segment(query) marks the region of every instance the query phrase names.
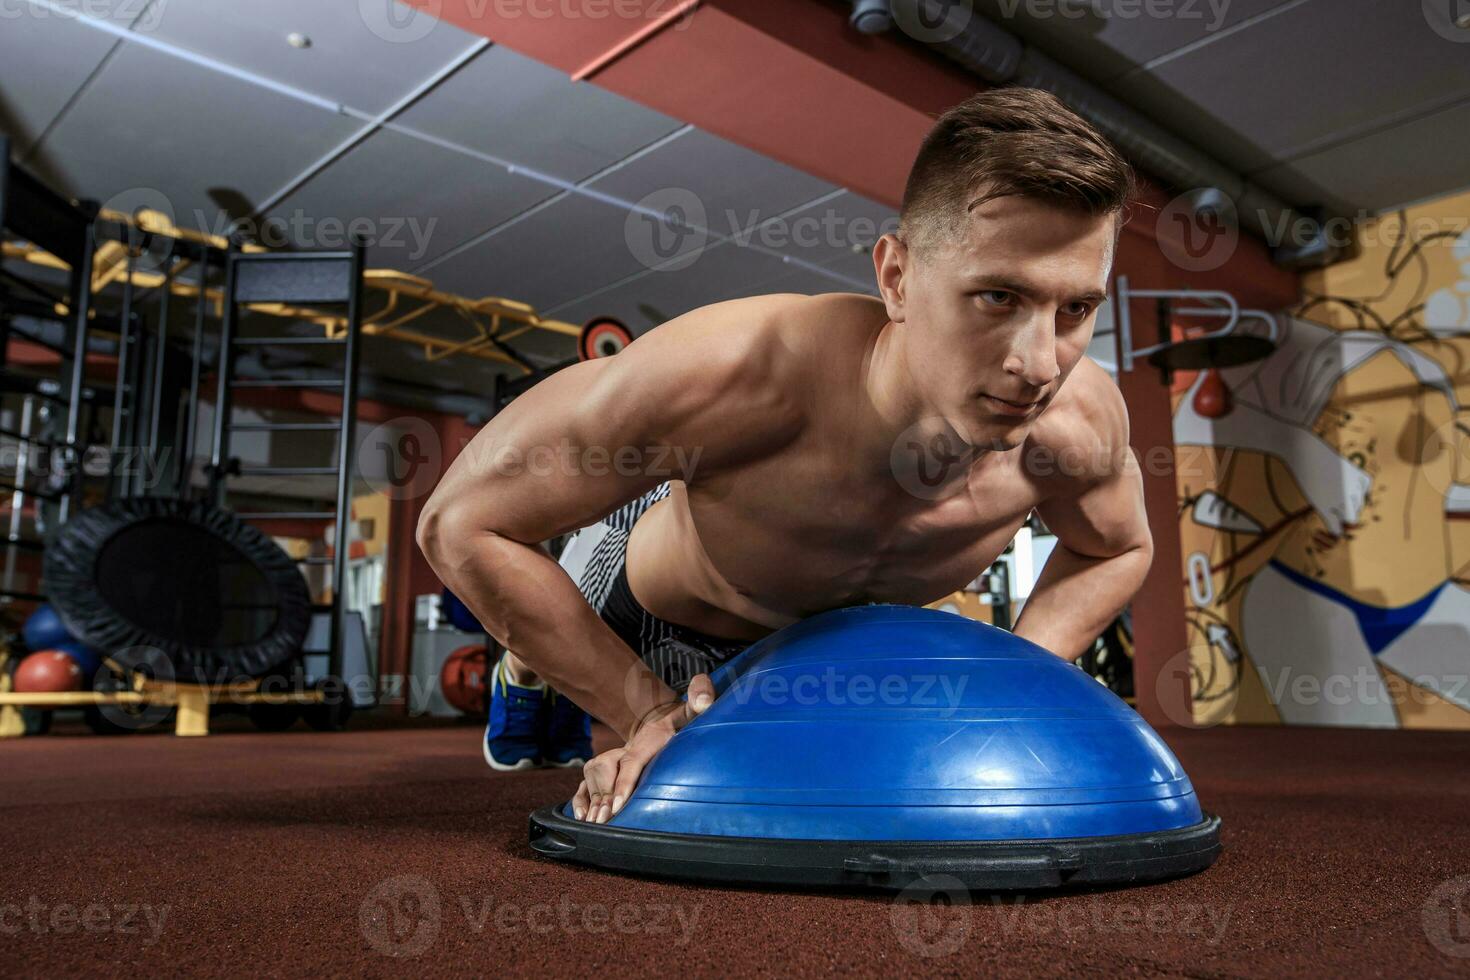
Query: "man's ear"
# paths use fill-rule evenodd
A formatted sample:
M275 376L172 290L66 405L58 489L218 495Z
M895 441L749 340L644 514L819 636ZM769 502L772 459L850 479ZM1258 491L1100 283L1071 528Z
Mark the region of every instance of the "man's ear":
M910 272L912 253L896 235L889 233L882 236L875 245L873 252L876 280L890 320L897 323L905 321L905 275Z

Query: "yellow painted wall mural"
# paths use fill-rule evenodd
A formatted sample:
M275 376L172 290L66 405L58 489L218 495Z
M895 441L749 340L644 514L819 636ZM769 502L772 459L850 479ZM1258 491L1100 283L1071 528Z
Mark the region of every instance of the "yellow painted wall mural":
M1304 277L1304 303L1278 316L1279 348L1262 362L1208 372L1177 372L1173 378L1174 420L1195 716L1196 721L1470 729L1470 228L1470 193L1419 206L1360 226L1358 257Z

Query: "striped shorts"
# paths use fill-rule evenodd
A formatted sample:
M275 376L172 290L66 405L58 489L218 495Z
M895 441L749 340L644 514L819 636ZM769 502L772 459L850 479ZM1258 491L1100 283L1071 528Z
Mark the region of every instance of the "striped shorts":
M601 521L575 533L564 548L559 561L594 610L643 661L674 690L682 692L696 674L707 673L746 648L747 642L717 638L659 619L641 607L631 593L626 576L626 548L634 523L655 503L668 495L671 484L665 483L606 516Z

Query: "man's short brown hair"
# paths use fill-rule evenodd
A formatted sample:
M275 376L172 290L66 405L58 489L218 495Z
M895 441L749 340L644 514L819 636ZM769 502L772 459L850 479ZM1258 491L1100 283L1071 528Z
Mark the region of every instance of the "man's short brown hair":
M1105 137L1048 91L1031 88L999 88L981 92L942 114L924 140L907 180L900 216L900 237L911 247L925 247L944 241L962 241L967 211L988 199L1013 195L1032 197L1099 216L1117 212L1120 229L1138 185L1132 168Z

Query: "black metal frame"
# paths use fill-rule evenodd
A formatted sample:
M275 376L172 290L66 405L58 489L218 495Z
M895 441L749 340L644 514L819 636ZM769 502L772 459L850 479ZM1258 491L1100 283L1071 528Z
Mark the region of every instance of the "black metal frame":
M329 674L342 677L345 618L344 589L348 551L352 469L357 409L363 279L365 247L359 243L346 252L250 253L231 250L226 259L225 298L218 359L217 393L209 468L210 498L217 506L224 506L228 480L231 475L336 475L330 616ZM302 426L327 427L300 423L252 423L236 425L229 422L232 390L243 387L285 387L340 388L342 395L335 466L241 468L228 452L232 431L302 431ZM344 335L340 338L299 338L342 347L342 379L236 380L233 371L236 348L251 345L252 338L237 337L240 305L269 302L346 306ZM240 514L244 520L326 515L270 512ZM302 564L321 563L318 559L306 558Z
M66 297L13 297L0 285L0 311L56 319L55 302L66 303L68 335L63 345L44 343L63 358L63 377L55 384L4 370L4 353L11 319L0 314L0 389L32 392L66 407L65 438L55 447L64 454L72 482L60 497L63 522L81 502L81 460L91 412L108 397L113 411L112 451L138 446L150 456L155 474L162 469L169 427L168 334L173 285L180 260L192 261L198 280L186 397L172 437L178 451L164 487L151 487L113 471L109 497L159 496L191 497L201 391L206 375L205 343L209 328L207 287L222 269L226 299L220 325L217 400L210 450L208 499L222 505L227 478L239 469L229 457L229 432L247 429L331 429L339 432L335 465L308 468L311 473L337 475L335 510L321 513L241 513L242 520L332 516L337 545L334 551L330 651L331 673L341 675L345 608L343 601L357 404L365 249L360 243L340 252L250 253L145 232L98 218L95 203L70 201L10 161L8 140L0 134L0 231L9 230L67 263L71 270ZM344 349L341 381L280 382L264 379L236 380L232 371L236 348L282 339L236 337L240 303L275 302L346 306L347 329L343 338L287 338L286 343L336 343ZM284 423L272 426L228 424L233 387L336 387L342 392L342 411L337 423ZM90 288L96 244L105 237L121 241L128 246L120 321L94 316ZM85 384L84 373L90 330L98 326L112 327L120 334L118 375L114 389ZM159 287L157 330L150 336L132 278L139 246L144 243L163 260L164 283ZM250 472L292 476L303 468L258 468ZM0 595L44 602L44 596L0 591ZM0 541L0 547L41 547L40 543ZM26 494L58 497L22 486Z
M92 260L97 208L94 203L70 201L10 161L10 140L0 134L0 238L6 230L43 249L69 265L66 295L56 298L35 286L30 289L43 300L30 300L11 296L8 290L0 289L0 364L12 330L11 316L20 313L65 322L69 336L60 346L28 335L62 357L62 374L54 390L45 390L41 381L1 371L0 386L7 390L32 390L35 394L66 406L66 428L62 444L32 438L29 433L12 433L28 446L41 446L61 451L68 479L65 490L59 493L27 487L24 472L8 488L20 494L58 501L63 522L82 497L82 456L83 405L93 399L83 377L90 329ZM8 553L15 549L44 550L41 542L16 538L8 533L0 544ZM41 602L44 597L0 587L0 597ZM44 299L64 301L68 315L64 321L57 314L54 301L48 306Z
M109 445L112 467L106 492L109 499L147 493L141 467L135 475L117 472L122 450L138 446L146 399L154 421L146 449L157 460L162 374L144 362L147 351L155 351L160 366L167 348L168 288L159 299L160 324L157 338L149 338L133 281L139 234L147 242L165 241L171 276L175 254L194 254L207 270L209 247L173 240L100 218L95 202L69 200L9 160L9 142L0 134L0 229L39 247L69 265L66 293L55 293L7 270L2 278L30 295L21 297L0 285L0 391L25 393L65 408L65 431L60 441L37 439L30 432L6 433L26 445L59 453L67 482L61 490L28 487L22 476L6 486L20 494L57 502L60 522L66 522L81 505L87 483L82 466L101 407L110 402L113 417ZM127 245L121 316L114 317L97 310L91 291L94 256L99 242L115 239ZM13 334L54 352L62 359L59 377L54 381L4 370L6 344ZM119 336L117 377L112 387L85 381L86 358L96 328L114 331ZM60 343L17 327L12 318L18 315L63 324L66 333ZM44 550L44 544L7 534L0 547ZM43 596L0 589L0 596L43 602ZM178 490L177 479L165 492Z

